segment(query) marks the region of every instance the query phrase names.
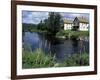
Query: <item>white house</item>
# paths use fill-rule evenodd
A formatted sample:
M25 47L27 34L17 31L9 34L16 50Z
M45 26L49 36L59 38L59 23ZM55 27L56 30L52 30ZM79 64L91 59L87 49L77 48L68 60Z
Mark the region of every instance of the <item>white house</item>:
M64 20L64 30L71 30L73 26L73 21L69 20Z
M82 17L76 17L73 22L74 27L77 27L77 30L82 31L88 31L89 27L89 22L86 18Z
M64 30L69 30L73 29L74 30L84 31L88 31L89 29L89 22L86 18L80 17L74 17L76 18L72 21L66 20L64 22Z

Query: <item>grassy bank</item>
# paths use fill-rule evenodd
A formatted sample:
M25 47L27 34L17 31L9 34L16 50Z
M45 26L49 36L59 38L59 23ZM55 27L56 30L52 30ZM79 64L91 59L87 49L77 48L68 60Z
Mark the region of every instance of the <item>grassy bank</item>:
M66 67L67 66L85 66L89 65L89 54L87 53L83 53L79 54L74 54L69 57L65 57L64 62L62 64L61 62L59 66L63 66L62 65Z
M57 38L64 36L62 37L70 38L68 37L72 38L83 37L88 37L89 35L89 31L79 31L65 30L60 30L59 32L55 33L55 35L49 31L45 30L33 29L32 29L28 31L33 32L44 33L51 36L59 37Z
M29 31L31 32L35 32L44 33L48 33L46 32L48 31L44 30L33 29Z
M63 62L57 62L56 57L55 56L51 56L50 54L45 55L45 54L41 49L37 49L33 52L23 51L22 58L22 67L25 68L36 68L51 67L60 67L75 66L84 66L89 65L89 54L88 53L74 54L68 57L69 56L66 56Z
M22 61L23 65L22 64L23 68L33 68L46 67L53 67L55 63L55 56L52 57L49 53L49 55L45 55L43 51L41 49L37 49L33 52L31 52L23 51L22 57Z
M63 36L70 37L68 36L73 37L77 37L84 36L82 37L87 36L89 36L89 31L76 31L66 30L62 30L60 31L55 35L58 36Z

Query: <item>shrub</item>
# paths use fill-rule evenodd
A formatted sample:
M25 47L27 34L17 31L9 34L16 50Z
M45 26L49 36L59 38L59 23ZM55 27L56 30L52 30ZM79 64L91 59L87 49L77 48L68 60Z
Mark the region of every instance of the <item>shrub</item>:
M67 66L85 66L89 65L89 54L87 53L82 53L80 54L74 54L69 57L66 57L63 64L65 64Z

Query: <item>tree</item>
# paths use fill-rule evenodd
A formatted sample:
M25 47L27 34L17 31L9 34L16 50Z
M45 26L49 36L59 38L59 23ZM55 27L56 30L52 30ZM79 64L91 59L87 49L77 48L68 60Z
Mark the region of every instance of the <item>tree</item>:
M37 27L37 25L36 24L26 23L22 23L23 28L22 29L23 32L30 31L33 29L36 29Z
M38 25L37 24L37 29L42 30L42 24L43 26L42 19Z
M55 36L57 32L59 32L63 25L63 21L60 14L56 12L49 12L49 14L48 18L43 20L42 22L42 19L38 25L37 25L39 30L46 30L48 34Z
M47 30L48 26L48 19L44 19L44 29Z
M48 21L48 25L47 29L52 35L56 35L57 32L60 31L61 27L62 19L60 14L55 12L50 12L49 14Z

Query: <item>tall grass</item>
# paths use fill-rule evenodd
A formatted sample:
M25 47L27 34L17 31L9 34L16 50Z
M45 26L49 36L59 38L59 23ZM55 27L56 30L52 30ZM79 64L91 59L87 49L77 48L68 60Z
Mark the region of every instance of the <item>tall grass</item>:
M89 54L88 53L74 54L73 54L68 57L67 55L62 62L58 62L55 56L51 56L50 54L45 55L45 54L41 49L37 49L33 52L23 51L22 58L22 68L36 68L51 67L61 67L76 66L88 66L89 64Z
M47 67L53 67L55 63L55 56L51 56L50 54L46 55L45 54L41 49L37 49L33 52L31 52L23 51L22 58L22 67L25 68L34 68Z
M66 66L85 66L89 65L89 54L87 53L83 53L79 54L73 54L72 56L65 58L64 63Z

